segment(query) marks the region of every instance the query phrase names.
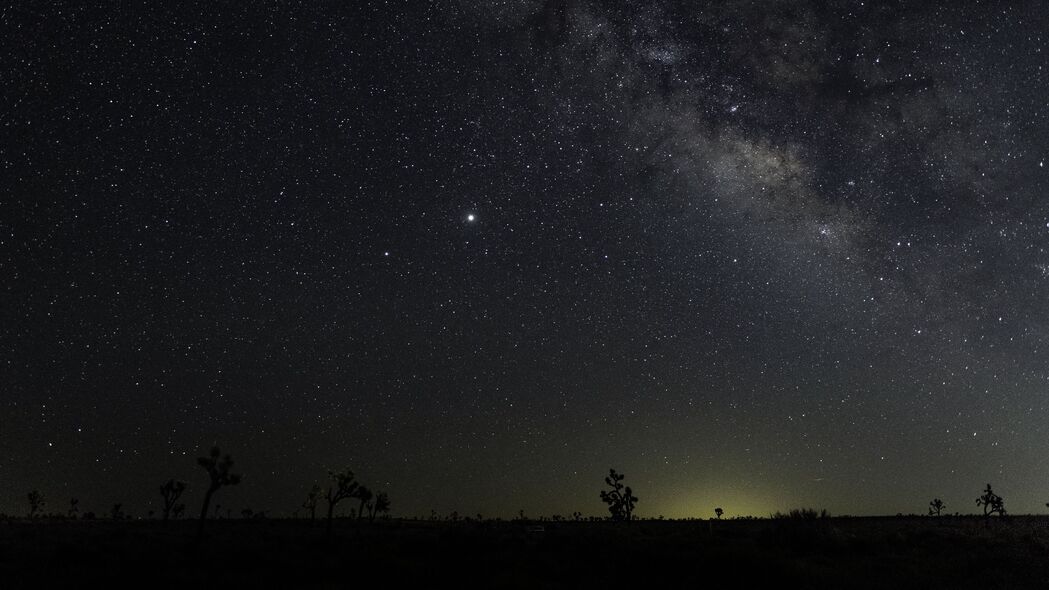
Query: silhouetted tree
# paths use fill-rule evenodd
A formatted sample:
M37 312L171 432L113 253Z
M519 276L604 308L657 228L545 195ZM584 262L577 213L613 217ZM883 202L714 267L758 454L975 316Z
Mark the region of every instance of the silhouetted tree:
M373 522L377 514L384 514L389 512L390 506L390 502L388 496L385 492L378 492L375 497L374 501L372 505L370 517Z
M110 515L112 520L116 521L124 519L125 515L122 510L122 503L115 503L111 509Z
M163 515L163 520L168 521L173 510L178 500L184 491L186 486L184 482L170 479L160 487L160 492L162 496L164 504Z
M329 471L330 481L326 494L326 499L328 503L328 508L326 534L330 537L332 530L333 511L338 502L354 495L359 485L354 478L354 474L351 470L347 469L342 472L337 473Z
M717 519L721 520L723 513L723 509L717 506L714 510Z
M75 519L79 511L78 505L79 501L77 498L70 498L70 507L68 513L69 518Z
M360 505L358 511L358 520L363 519L365 506L373 497L373 493L370 489L363 485L359 485L354 496L360 500Z
M312 487L308 493L307 497L302 506L302 507L310 511L310 515L311 525L315 520L315 513L321 490L320 486L315 484Z
M241 511L242 517L242 518L247 519L249 519L253 517L255 513L250 508L246 508Z
M213 494L222 487L239 484L241 480L241 475L230 473L234 462L229 454L220 458L221 454L219 447L213 445L208 456L197 458L197 464L207 471L210 481L204 498L197 530L197 540L201 538L211 499Z
M172 516L177 520L181 518L184 512L185 508L185 504L180 503L174 506L172 510Z
M940 516L942 511L945 507L944 502L938 498L934 498L929 505L929 515Z
M610 474L605 479L606 484L613 488L610 490L602 490L600 493L601 500L607 504L613 520L631 520L633 510L638 498L633 496L631 488L621 483L625 476L617 473L614 469L610 469Z
M981 496L977 498L976 503L979 506L983 506L985 516L989 516L997 512L1000 516L1005 516L1006 512L1004 506L1004 500L992 491L991 484L988 483L984 492Z
M33 490L27 494L29 505L29 518L34 518L37 512L39 512L45 504L42 494L37 490Z

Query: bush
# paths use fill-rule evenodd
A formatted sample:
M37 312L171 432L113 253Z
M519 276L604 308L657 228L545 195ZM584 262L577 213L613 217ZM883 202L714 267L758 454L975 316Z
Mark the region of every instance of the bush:
M777 511L769 516L773 519L778 520L786 519L795 520L814 520L818 518L829 518L830 516L826 509L821 509L818 513L815 509L809 508L802 508L798 509L792 509L786 514Z

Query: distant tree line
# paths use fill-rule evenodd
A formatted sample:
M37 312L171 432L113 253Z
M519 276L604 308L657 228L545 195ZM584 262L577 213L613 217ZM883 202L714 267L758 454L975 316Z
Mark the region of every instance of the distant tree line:
M359 521L363 520L374 521L377 517L388 518L391 503L385 491L376 492L357 480L353 471L347 468L340 471L329 471L327 488L314 484L308 491L300 508L305 509L311 524L316 521L318 506L322 498L326 503L326 534L331 535L336 506L344 500L351 499L356 501L349 514ZM209 475L197 525L197 539L201 538L214 494L224 487L239 485L242 475L233 472L233 460L229 454L223 455L217 446L213 446L207 456L197 458L197 464ZM607 488L600 491L599 497L606 506L611 521L629 521L637 518L634 513L638 499L631 487L624 484L625 476L611 468L604 480ZM158 487L163 506L161 517L165 521L181 519L187 506L179 501L189 486L183 481L170 479ZM982 508L984 517L1007 516L1004 500L988 483L976 500L976 505ZM46 504L43 494L35 488L26 495L29 519L43 518ZM48 518L95 520L95 512L80 512L79 499L71 498L66 513L48 514ZM825 510L819 513L811 509L797 509L785 514L777 512L769 516L774 519L786 518L795 519L825 518L829 516ZM928 505L928 516L941 516L947 507L941 498L934 498ZM131 517L123 511L123 504L116 502L109 511L110 520L124 520ZM246 508L240 511L242 518L266 519L266 512ZM444 519L455 522L475 520L470 516L462 517L455 511ZM529 519L521 509L515 521L547 521L547 517ZM594 517L584 518L582 512L572 512L571 521L598 520ZM721 520L725 513L722 507L715 507L714 519ZM556 514L549 518L552 523L570 520ZM212 518L219 518L221 504L216 504ZM439 520L437 512L432 510L428 520ZM232 517L232 509L226 507L226 518ZM486 520L481 514L476 514L476 521ZM298 518L299 510L294 510L294 516Z
M335 507L342 499L352 498L360 501L352 512L358 521L366 517L371 521L388 515L391 505L388 495L385 491L374 492L356 480L352 470L346 469L340 472L329 472L330 485L325 496L328 503L328 530L329 536ZM218 446L213 446L207 456L197 457L197 464L208 474L208 482L202 502L197 528L196 539L201 539L214 495L225 487L238 485L242 480L242 475L233 472L234 459L228 454L223 455ZM170 479L158 487L163 507L161 515L162 521L177 520L183 516L186 505L179 501L188 487L187 483L180 480ZM35 488L26 495L29 507L28 518L35 519L43 517L43 509L46 504L43 494ZM316 519L316 508L321 495L321 487L313 484L302 507L308 509L311 522ZM94 512L79 513L79 499L72 498L67 512L57 518L95 520ZM110 520L124 520L130 517L123 511L123 503L115 503L109 511ZM244 508L240 513L243 518L265 518L266 512ZM212 518L218 518L221 504L216 504ZM232 517L232 509L226 508L226 518Z

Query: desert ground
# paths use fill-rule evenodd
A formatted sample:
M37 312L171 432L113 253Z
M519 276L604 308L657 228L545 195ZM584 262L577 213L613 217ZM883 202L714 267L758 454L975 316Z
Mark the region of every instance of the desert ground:
M371 523L340 518L329 538L321 521L281 519L209 521L202 541L194 542L196 522L19 520L0 521L0 588L78 587L225 588L256 587L348 588L374 584L388 587L611 588L955 588L1049 588L1049 516L1015 516L988 519L974 516L924 517L707 520L642 520L629 522L421 521L393 519Z

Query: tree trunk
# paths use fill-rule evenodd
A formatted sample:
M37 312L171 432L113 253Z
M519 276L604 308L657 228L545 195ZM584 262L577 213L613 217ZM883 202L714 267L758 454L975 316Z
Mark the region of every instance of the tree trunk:
M358 512L358 520L362 520L363 519L364 511L366 500L362 498Z
M326 535L330 538L332 533L332 523L333 515L334 503L329 500L327 519Z
M215 488L209 487L205 495L203 504L198 525L197 537L198 541L202 537L204 524L206 519L210 503Z

